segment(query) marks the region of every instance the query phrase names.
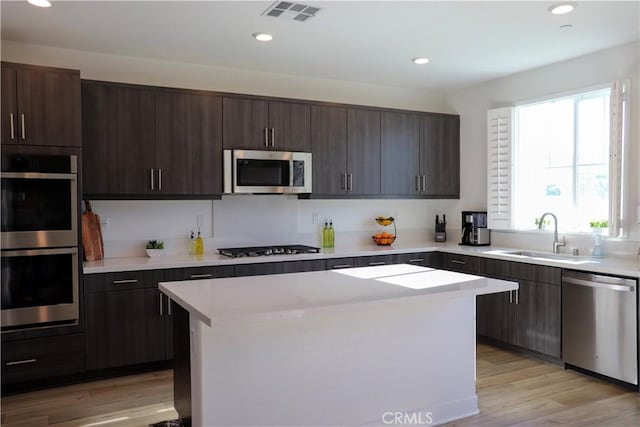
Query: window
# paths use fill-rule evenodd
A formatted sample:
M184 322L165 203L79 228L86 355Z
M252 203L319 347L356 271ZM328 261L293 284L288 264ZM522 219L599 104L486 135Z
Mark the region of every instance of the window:
M514 172L515 181L514 202L514 224L517 229L537 228L536 220L546 211L554 212L563 221L562 228L568 231L590 231L590 221L609 221L609 121L610 89L547 101L516 107L515 151Z
M616 81L610 87L507 108L490 110L487 117L488 169L488 199L489 227L495 229L537 229L537 221L544 212L554 212L558 218L561 230L567 232L589 232L591 221L608 221L610 236L622 236L624 193L623 179L625 175L623 156L624 140L628 135L628 109L626 105L629 83Z

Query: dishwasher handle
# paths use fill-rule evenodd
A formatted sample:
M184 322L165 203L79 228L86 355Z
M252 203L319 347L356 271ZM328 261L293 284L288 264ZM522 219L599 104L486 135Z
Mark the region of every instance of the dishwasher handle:
M606 283L579 279L572 277L565 277L562 279L563 283L596 288L616 291L629 292L635 292L635 286L631 285L626 285Z

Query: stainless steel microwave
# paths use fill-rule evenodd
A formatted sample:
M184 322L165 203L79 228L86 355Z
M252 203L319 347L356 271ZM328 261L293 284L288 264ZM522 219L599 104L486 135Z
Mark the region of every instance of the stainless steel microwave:
M224 178L224 194L245 193L268 194L287 194L312 193L312 154L299 152L264 151L252 150L224 150L223 162Z

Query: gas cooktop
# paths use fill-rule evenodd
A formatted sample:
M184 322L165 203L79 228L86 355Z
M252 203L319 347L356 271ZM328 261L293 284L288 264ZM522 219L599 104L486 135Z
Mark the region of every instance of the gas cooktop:
M272 255L308 254L309 253L319 253L320 248L301 245L284 245L282 246L272 246L252 247L230 248L222 248L218 249L219 253L222 255L234 258L243 257L252 257Z

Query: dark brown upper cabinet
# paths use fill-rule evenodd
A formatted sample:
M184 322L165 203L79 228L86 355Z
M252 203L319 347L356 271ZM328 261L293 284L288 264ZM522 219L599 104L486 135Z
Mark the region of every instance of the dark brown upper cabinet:
M2 99L1 104L1 134L3 143L45 146L81 147L80 110L80 71L7 63L2 63L1 82Z
M85 81L82 85L83 113L84 179L84 195L96 198L161 198L203 196L220 194L222 190L222 99L213 95L98 82Z
M311 114L311 133L313 160L313 193L322 196L376 195L380 193L380 112L375 110L360 109L335 106L313 106Z
M157 191L163 194L189 194L196 195L219 194L222 190L222 100L218 96L200 95L178 92L166 92L158 91L155 95L155 104L156 164L158 171Z
M420 116L416 114L389 112L382 112L381 120L382 195L403 195L420 194L421 187L420 164L420 158L417 154L420 150Z
M422 118L420 153L421 181L421 194L431 198L459 198L460 188L460 136L459 131L460 125L459 116L451 115L433 115L425 114Z
M243 149L310 152L310 114L311 109L310 104L284 101L270 101L253 99L231 98L223 98L223 145L225 149Z
M312 180L313 186L312 193L322 195L347 195L347 108L336 106L327 106L313 105L311 109L311 147L313 159L313 176Z

